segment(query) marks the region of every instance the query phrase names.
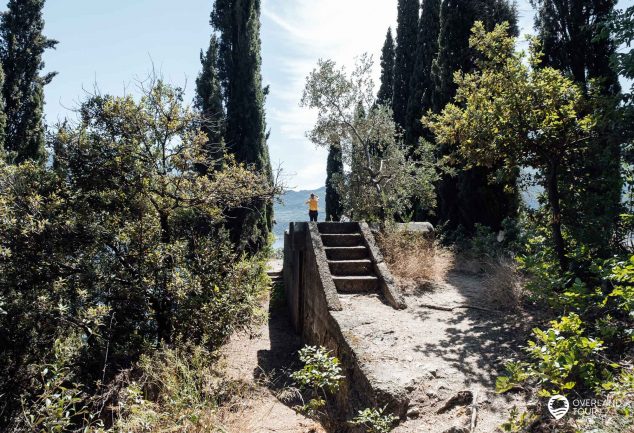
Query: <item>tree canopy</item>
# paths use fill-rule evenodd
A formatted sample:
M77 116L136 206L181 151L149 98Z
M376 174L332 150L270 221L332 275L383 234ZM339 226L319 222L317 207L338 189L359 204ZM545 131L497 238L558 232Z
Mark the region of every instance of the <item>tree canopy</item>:
M344 212L355 219L380 220L391 219L410 208L412 198L418 198L432 207L434 199L432 183L436 175L434 167L429 159L422 158L414 159L404 144L389 107L375 105L374 88L371 73L373 62L369 56L361 56L351 73L347 73L344 68L340 68L331 60L320 61L307 79L302 100L303 106L318 109L317 123L307 135L315 143L320 146L340 145L344 163L349 169L339 187L344 200Z
M457 91L454 103L448 104L440 114L427 118L426 123L432 129L439 143L453 146L467 167L477 166L494 167L500 164L508 170L522 165L536 169L547 194L551 217L552 233L561 267L565 269L567 262L563 236L561 231L560 178L562 171L574 161L593 135L594 119L587 112L586 100L580 87L558 70L548 67L538 67L542 57L539 44L533 39L527 65L523 53L514 53L515 39L509 35L508 24L497 25L489 34L482 23L478 21L473 29L469 44L483 56L476 63L476 70L465 74L457 72L455 76Z

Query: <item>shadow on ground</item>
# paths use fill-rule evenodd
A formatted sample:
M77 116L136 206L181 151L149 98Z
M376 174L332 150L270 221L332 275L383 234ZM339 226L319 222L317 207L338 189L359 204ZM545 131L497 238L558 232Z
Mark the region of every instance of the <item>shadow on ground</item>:
M257 354L258 367L253 372L254 378L265 383L276 394L292 384L289 374L300 365L296 353L301 347L301 338L295 332L285 303L282 284L278 284L273 287L269 305L268 329L270 342L270 350L259 350Z

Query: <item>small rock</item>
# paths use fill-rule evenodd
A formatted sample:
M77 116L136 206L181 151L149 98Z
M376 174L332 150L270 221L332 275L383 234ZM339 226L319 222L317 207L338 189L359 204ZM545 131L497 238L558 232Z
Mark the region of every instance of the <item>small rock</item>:
M407 416L409 418L418 418L420 414L420 410L418 407L414 406L408 409Z
M449 399L437 412L437 414L441 414L449 411L457 406L464 406L472 403L473 399L473 395L472 392L467 390L468 391L461 391Z
M469 429L468 429L464 427L458 427L454 426L449 429L446 430L442 433L469 433Z

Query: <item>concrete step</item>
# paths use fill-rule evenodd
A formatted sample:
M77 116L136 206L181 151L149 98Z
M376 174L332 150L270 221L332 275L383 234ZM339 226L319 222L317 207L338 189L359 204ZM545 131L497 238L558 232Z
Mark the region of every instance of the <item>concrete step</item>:
M357 233L360 231L359 224L355 222L322 222L318 224L319 232L323 234L344 234Z
M356 260L368 258L369 254L367 247L363 246L354 246L350 247L325 247L326 255L328 260Z
M378 290L378 277L371 275L367 275L363 276L333 276L333 280L338 291L346 293L360 293L376 291Z
M353 233L351 234L323 234L321 235L324 246L329 247L335 246L338 247L363 246L363 239L360 233Z
M352 276L367 275L372 273L372 262L368 259L363 259L359 260L330 260L328 261L331 273L334 276Z

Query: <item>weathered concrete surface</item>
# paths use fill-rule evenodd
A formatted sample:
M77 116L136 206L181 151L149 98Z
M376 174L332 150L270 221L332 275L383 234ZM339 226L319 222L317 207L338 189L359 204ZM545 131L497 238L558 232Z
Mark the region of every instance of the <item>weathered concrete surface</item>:
M407 306L403 298L398 289L394 279L386 264L373 235L367 223L363 222L359 224L360 228L363 235L366 246L369 250L375 272L379 279L379 286L383 295L391 306L398 309L403 309Z
M318 225L314 223L296 223L291 226L286 238L284 273L287 297L296 327L306 344L325 346L341 360L346 379L336 398L340 419L351 419L359 409L385 407L403 420L396 432L443 432L452 428L462 428L469 420L469 409L462 406L440 414L435 413L446 401L461 391L479 392L478 432L492 432L507 418L510 407L515 406L521 411L526 405L519 396L501 396L495 393L495 378L503 372L503 363L511 356L528 320L506 321L504 316L491 311L482 303L487 297L478 275L453 271L445 282L423 285L402 294L393 279L388 280L389 272L367 226L359 224L368 249L362 253L370 257L386 282L379 291L353 294L338 292L333 283ZM407 305L406 309L393 308L395 304ZM393 297L392 302L386 302L389 295Z
M404 400L405 412L417 413L416 417L406 418L394 432L403 433L425 432L442 433L454 428L469 427L470 411L467 406L459 406L442 414L436 413L450 398L462 391L478 392L478 423L477 432L496 433L498 425L506 420L510 408L516 405L521 412L527 404L519 394L500 395L495 392L495 380L504 370L504 363L516 351L517 337L527 331L522 327L529 321L520 319L510 324L505 315L477 309L490 307L482 303L483 289L478 276L452 272L446 282L415 288L403 294L409 307L403 311L387 307L377 296L340 295L342 310L333 314L366 376L375 389ZM445 309L429 308L431 304ZM465 304L477 308L462 308Z
M292 223L285 236L284 265L284 280L287 301L294 326L307 344L322 346L332 351L341 361L346 378L335 400L342 419L351 419L359 410L369 407L384 407L400 416L404 416L407 409L407 397L400 391L390 386L384 389L381 384L370 379L372 371L358 361L357 352L352 348L357 338L344 316L337 316L336 313L342 311L341 296L334 285L317 223ZM400 297L393 287L384 282L382 291L396 300ZM376 249L371 255L383 261L372 239L368 247ZM389 310L393 308L384 304ZM368 296L366 293L358 296Z

